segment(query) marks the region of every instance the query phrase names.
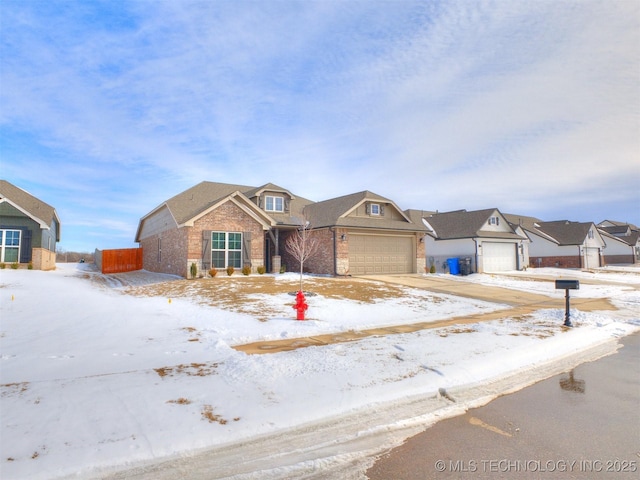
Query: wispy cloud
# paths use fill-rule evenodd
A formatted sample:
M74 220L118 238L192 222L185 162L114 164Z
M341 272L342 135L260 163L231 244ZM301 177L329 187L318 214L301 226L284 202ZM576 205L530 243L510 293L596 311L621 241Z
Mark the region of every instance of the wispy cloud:
M601 220L604 215L638 223L640 166L640 7L635 1L455 2L322 2L11 2L2 4L0 131L3 177L40 195L76 224L99 222L105 242L95 246L95 238L64 238L62 242L103 248L122 243L121 234L133 241L138 219L165 199L203 180L259 185L271 181L316 201L368 188L393 199L404 208L439 209L494 207L549 219Z

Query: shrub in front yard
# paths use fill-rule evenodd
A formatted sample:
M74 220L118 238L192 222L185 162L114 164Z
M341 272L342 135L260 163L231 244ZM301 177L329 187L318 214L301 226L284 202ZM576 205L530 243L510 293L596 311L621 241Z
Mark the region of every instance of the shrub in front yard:
M263 275L266 271L266 270L265 266L261 266L263 265L257 267L257 272L261 275Z
M251 272L251 267L247 265L245 265L242 269L242 273L246 276L248 276Z
M215 277L216 276L218 272L215 268L211 268L208 273L211 277Z
M235 270L233 266L228 266L226 269L227 275L230 276L235 272Z
M14 269L18 269L19 267L19 263L17 262L15 262L11 264L11 268Z
M191 278L196 278L197 274L197 265L193 262L190 267Z

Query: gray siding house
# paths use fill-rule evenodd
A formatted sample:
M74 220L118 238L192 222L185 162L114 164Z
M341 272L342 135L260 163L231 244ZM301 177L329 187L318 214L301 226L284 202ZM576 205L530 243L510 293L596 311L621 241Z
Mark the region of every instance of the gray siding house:
M55 209L51 206L5 180L0 180L0 262L7 263L32 264L33 268L43 270L55 269L56 251L56 245L60 240L60 221Z

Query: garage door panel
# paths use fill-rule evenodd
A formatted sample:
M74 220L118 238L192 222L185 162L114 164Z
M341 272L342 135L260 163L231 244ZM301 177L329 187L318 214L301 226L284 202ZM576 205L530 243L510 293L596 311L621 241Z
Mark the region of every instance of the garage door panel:
M483 271L490 272L509 271L517 269L516 250L516 244L512 243L482 242L483 258Z
M398 273L411 273L413 269L414 258L413 247L413 237L365 235L351 234L349 238L349 259L350 271L355 275Z

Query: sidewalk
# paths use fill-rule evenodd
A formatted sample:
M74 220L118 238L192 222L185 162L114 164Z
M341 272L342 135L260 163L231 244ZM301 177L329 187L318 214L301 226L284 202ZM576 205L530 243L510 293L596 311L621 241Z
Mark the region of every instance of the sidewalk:
M367 276L366 280L390 283L427 290L431 292L452 295L510 305L512 308L481 314L445 319L439 321L421 322L330 334L280 340L263 341L234 346L233 349L249 354L260 354L284 352L311 346L319 346L337 343L356 341L369 336L382 336L464 324L474 323L530 314L538 309L559 308L565 309L565 300L561 298L554 298L544 295L531 293L499 287L457 281L446 277L425 276L415 275L393 275ZM571 307L584 311L617 310L608 299L600 298L595 299L583 298L571 299Z

